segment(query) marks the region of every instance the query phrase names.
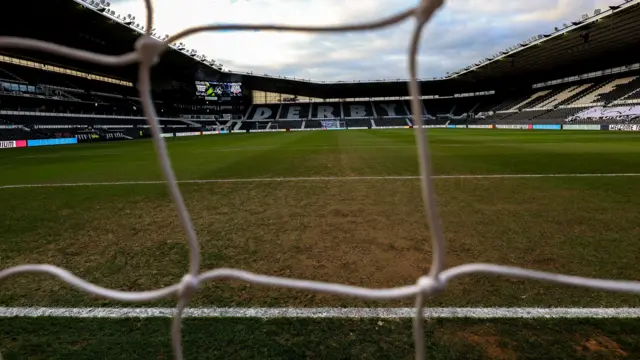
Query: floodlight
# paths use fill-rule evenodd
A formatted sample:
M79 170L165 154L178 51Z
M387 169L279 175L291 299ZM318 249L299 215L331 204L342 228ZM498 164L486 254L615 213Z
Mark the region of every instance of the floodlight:
M595 9L594 11L594 15L596 15L596 16L600 14L601 14L602 10L601 12L601 9Z

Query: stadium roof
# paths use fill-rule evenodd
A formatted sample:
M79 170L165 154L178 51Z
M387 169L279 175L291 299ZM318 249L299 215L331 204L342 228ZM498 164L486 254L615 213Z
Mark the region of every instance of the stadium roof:
M541 34L513 48L446 78L421 81L422 95L446 95L529 86L534 83L626 65L639 62L640 58L636 48L640 40L640 0L633 0L619 6L612 6L606 11L577 21L564 28L549 34ZM2 12L7 15L0 24L0 30L3 34L15 36L26 36L105 53L116 54L131 51L141 29L112 16L109 10L80 5L81 0L49 0L40 2L13 2ZM406 81L317 82L241 73L222 72L211 66L211 62L189 54L174 48L167 52L156 69L155 74L165 74L174 80L183 81L201 80L242 82L251 89L322 98L379 97L406 96L408 91ZM137 69L133 66L125 69L100 68L96 66L53 57L49 55L22 51L20 55L52 63L62 64L134 81ZM49 15L32 22L26 17L10 15L28 14L34 11Z

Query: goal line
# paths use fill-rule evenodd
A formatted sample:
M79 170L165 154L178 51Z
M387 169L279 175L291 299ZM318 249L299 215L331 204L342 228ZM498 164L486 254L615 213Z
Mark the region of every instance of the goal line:
M420 176L357 176L343 177L337 176L335 177L285 177L263 178L240 178L218 179L184 180L178 180L177 183L222 183L245 182L291 182L314 181L338 181L361 180L411 180L420 179ZM582 177L640 177L640 173L595 173L591 174L488 174L466 175L438 175L431 177L434 179L481 179L536 178L559 178ZM28 184L0 185L0 189L23 188L52 187L106 186L121 185L140 185L167 184L163 181L108 181L106 182L90 182L68 183Z
M415 308L190 308L185 310L183 317L189 318L324 318L365 319L369 318L390 319L412 318L415 314ZM640 308L519 308L505 307L503 308L424 308L424 317L429 318L439 318L524 319L539 319L562 318L568 319L591 318L640 318ZM175 308L59 308L37 307L0 307L0 318L66 317L71 318L145 318L170 317L174 315Z

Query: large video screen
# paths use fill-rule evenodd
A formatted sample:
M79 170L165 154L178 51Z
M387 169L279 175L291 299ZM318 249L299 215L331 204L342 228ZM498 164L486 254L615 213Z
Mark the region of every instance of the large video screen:
M214 82L196 81L196 96L202 97L206 100L218 101L223 102L241 100L243 95L241 83L222 83Z

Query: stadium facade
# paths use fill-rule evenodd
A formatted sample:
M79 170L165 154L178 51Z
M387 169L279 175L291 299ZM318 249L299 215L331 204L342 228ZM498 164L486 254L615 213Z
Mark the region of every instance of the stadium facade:
M640 56L636 50L640 40L640 0L632 0L584 15L576 14L576 20L544 34L538 34L501 52L444 77L420 80L425 123L435 127L537 128L544 129L578 128L586 129L640 130ZM406 80L320 82L282 77L225 71L222 65L178 44L173 44L152 72L153 95L165 136L211 134L239 131L272 131L321 129L411 127ZM92 141L132 139L150 136L149 130L141 111L136 87L137 67L112 68L72 60L45 53L13 49L0 49L0 148ZM27 25L21 15L34 11L31 2L12 2L0 26L0 35L28 37L107 54L120 54L130 51L144 29L133 16L121 16L95 0L51 0L37 3L38 12L46 15Z

